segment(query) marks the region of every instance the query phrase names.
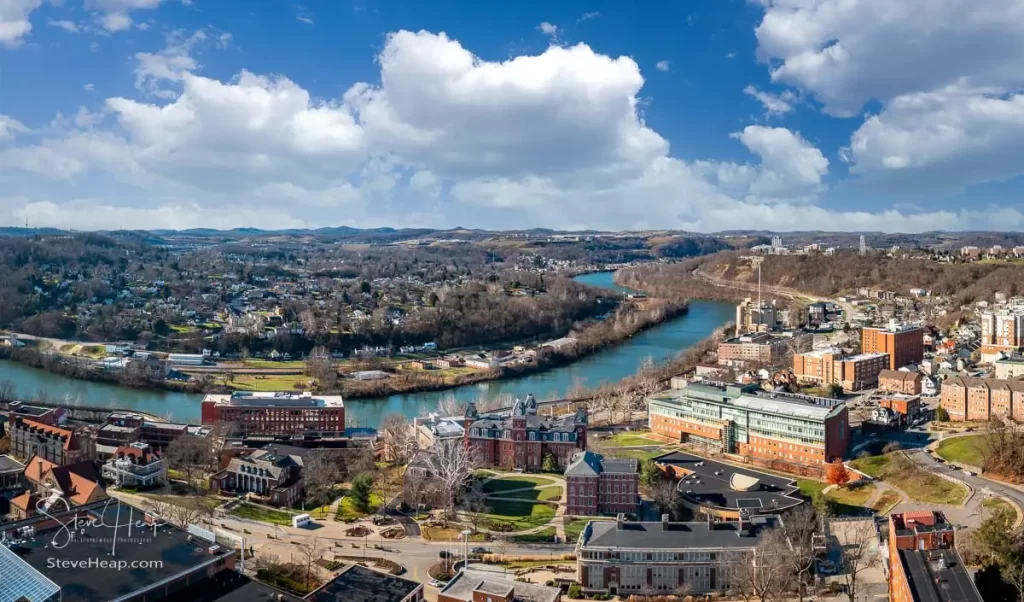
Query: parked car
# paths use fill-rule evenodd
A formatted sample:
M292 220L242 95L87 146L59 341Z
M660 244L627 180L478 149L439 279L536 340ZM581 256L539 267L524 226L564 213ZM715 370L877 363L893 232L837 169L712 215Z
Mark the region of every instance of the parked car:
M484 554L491 553L489 549L485 547L476 547L471 550L472 553L477 554Z
M450 552L446 550L441 550L438 554L438 558L442 560L446 559L452 556L451 552Z
M963 472L966 476L974 476L974 473L969 470L964 469Z

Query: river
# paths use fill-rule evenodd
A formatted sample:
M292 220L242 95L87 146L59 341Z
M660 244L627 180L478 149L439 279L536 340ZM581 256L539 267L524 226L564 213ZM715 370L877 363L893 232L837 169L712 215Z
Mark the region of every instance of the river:
M621 344L596 353L569 365L518 378L490 381L443 391L416 393L377 398L345 400L348 426L376 427L384 416L396 412L410 417L420 415L435 408L439 400L450 395L464 401L504 394L520 397L532 392L539 400L560 398L577 383L588 386L617 381L635 372L642 361L649 356L656 362L669 359L707 336L734 317L734 306L725 302L693 300L686 314L644 331ZM0 380L14 381L18 397L31 398L44 391L50 399L67 396L84 404L132 409L166 417L170 420L199 422L201 395L127 388L104 383L71 379L11 361L0 361ZM580 282L620 292L630 292L612 282L612 272L596 272L575 277Z

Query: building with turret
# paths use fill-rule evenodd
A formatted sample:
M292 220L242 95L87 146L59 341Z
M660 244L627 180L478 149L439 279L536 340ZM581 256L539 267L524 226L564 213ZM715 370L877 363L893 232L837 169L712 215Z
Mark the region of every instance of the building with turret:
M530 394L526 399L516 400L509 415L501 414L478 414L474 403L467 407L465 418L465 440L467 448L473 453L480 464L500 467L511 470L540 470L545 458L549 455L554 457L559 469L564 469L569 465L575 453L586 449L587 431L587 417L584 411L558 416L538 416L536 399Z

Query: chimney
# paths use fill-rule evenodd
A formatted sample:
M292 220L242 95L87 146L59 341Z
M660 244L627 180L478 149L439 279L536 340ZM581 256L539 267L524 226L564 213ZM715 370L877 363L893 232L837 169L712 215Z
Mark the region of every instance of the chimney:
M625 513L618 513L616 516L616 530L623 530L623 525L625 521Z
M708 526L709 531L714 529L714 518L710 512L706 511L707 524Z
M38 467L39 479L42 480L43 474L43 461L41 458L37 461Z
M737 536L742 537L745 535L744 530L745 525L744 522L744 512L741 510L738 514L738 523Z
M662 529L667 531L669 528L670 515L666 513L667 514L662 514L661 517Z

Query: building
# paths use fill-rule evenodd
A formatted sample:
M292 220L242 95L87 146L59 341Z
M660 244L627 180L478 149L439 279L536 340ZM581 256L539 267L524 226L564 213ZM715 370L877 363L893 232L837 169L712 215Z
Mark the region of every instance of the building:
M801 395L765 392L752 385L745 386L697 380L682 390L670 390L648 398L649 424L653 432L680 441L705 445L708 449L770 460L779 460L808 465L822 465L845 456L850 440L850 429L847 407L837 400Z
M907 425L920 415L922 407L921 400L919 395L909 395L897 393L886 396L878 401L879 408L886 408L898 415L902 424Z
M836 360L833 372L834 384L839 384L846 391L856 391L877 386L879 374L889 363L888 353L874 352L872 353L863 353L846 357Z
M955 547L955 530L941 512L922 511L890 515L889 520L888 554L889 598L892 602L983 602L971 574L966 568Z
M351 563L334 578L304 598L308 602L421 602L424 598L424 584L405 578L374 570Z
M924 344L924 331L921 327L892 322L884 328L863 327L862 331L861 353L889 353L889 363L888 368L894 370L906 365L919 363L923 360Z
M793 354L793 369L794 375L800 382L827 385L835 382L835 364L837 359L841 358L843 354L841 350L834 348L825 348L799 354Z
M150 488L160 486L167 483L167 469L165 460L155 453L147 443L135 442L118 448L112 456L101 468L102 476L110 482L119 486L128 486L142 488Z
M594 516L602 514L635 514L639 506L638 479L638 463L636 459L605 459L601 454L585 451L576 453L564 473L567 487L567 501L566 514L576 516Z
M979 320L981 328L980 347L981 362L995 362L1004 354L1012 354L1020 350L1024 343L1024 312L1017 309L1004 309L999 311L982 313Z
M907 395L920 395L922 391L922 384L924 376L919 372L885 369L880 372L878 376L878 385L881 390L892 393L899 393Z
M236 392L229 395L217 394L206 395L202 403L201 415L203 425L211 427L223 436L283 438L323 438L344 436L345 426L344 404L341 396L314 396L309 393L271 392Z
M561 602L561 588L514 580L496 572L467 569L460 572L442 588L437 597L437 602Z
M20 417L14 417L10 423L11 453L19 458L41 457L56 464L68 464L77 462L88 457L88 451L78 435L74 431L67 429L40 423Z
M1000 355L999 359L994 361L994 377L1000 379L1016 379L1024 376L1024 356L1016 353L1013 353L1007 356Z
M0 455L0 497L6 492L17 491L21 491L24 487L23 472L24 474L25 465L6 455Z
M187 532L164 522L138 529L129 542L124 525L134 524L147 515L145 511L124 503L110 504L99 502L61 512L52 511L48 517L42 515L0 525L0 590L0 600L15 600L81 602L92 600L155 601L168 599L181 600L203 600L220 572L233 572L237 550L209 531L192 528ZM66 533L77 517L78 525L87 525L88 537L75 537L72 545L57 546L53 542L67 542ZM128 568L121 570L112 567L133 567L144 562L145 569ZM100 570L96 563L101 561L109 568Z
M245 456L231 458L226 468L210 476L210 489L216 492L227 491L239 493L251 493L264 498L268 503L279 506L290 506L301 500L305 494L301 477L305 459L299 456L279 453L272 449L255 451Z
M473 402L468 406L465 417L465 439L467 447L480 463L512 470L540 470L545 458L550 455L554 457L559 469L567 468L575 452L586 450L587 426L586 412L580 411L560 416L542 416L537 414L537 401L530 395L524 400L516 399L510 415L479 415Z
M466 438L462 422L465 418L459 417L441 417L436 414L431 414L426 417L413 418L413 426L417 445L423 449L429 448L437 441Z
M763 332L773 330L779 327L779 318L777 310L774 304L765 302L755 303L748 297L736 307L736 334L741 335L751 332Z
M172 353L168 355L168 361L171 365L178 366L201 366L205 363L206 357L201 354L194 354Z
M780 362L785 358L788 347L787 340L774 337L767 333L755 333L728 339L719 344L717 351L717 359L719 363L731 365L735 362L741 363L750 362L757 362L767 365L771 365Z
M948 413L951 421L987 421L996 416L1008 417L1019 422L1024 420L1024 381L968 377L964 376L952 376L943 382L941 390L940 404Z
M31 405L18 401L12 401L9 405L10 415L11 419L18 416L43 424L51 426L61 426L65 423L67 416L67 412L64 408L56 407L47 407Z
M83 506L108 499L103 482L93 462L87 461L64 465L58 465L39 457L33 457L26 463L24 477L29 490L11 500L12 512L18 520L35 515L41 501L44 508L50 509L55 508ZM65 504L60 504L61 499Z
M407 464L403 477L402 501L411 508L439 507L444 506L446 502L444 494L445 490L438 475L430 450L421 450Z
M783 525L778 516L758 516L739 521L670 522L666 514L660 522L627 522L620 515L616 521L591 521L584 529L577 544L577 577L585 593L627 597L632 594L671 594L679 591L691 596L730 590L728 570L722 570L730 562L752 562L751 554L766 529Z

